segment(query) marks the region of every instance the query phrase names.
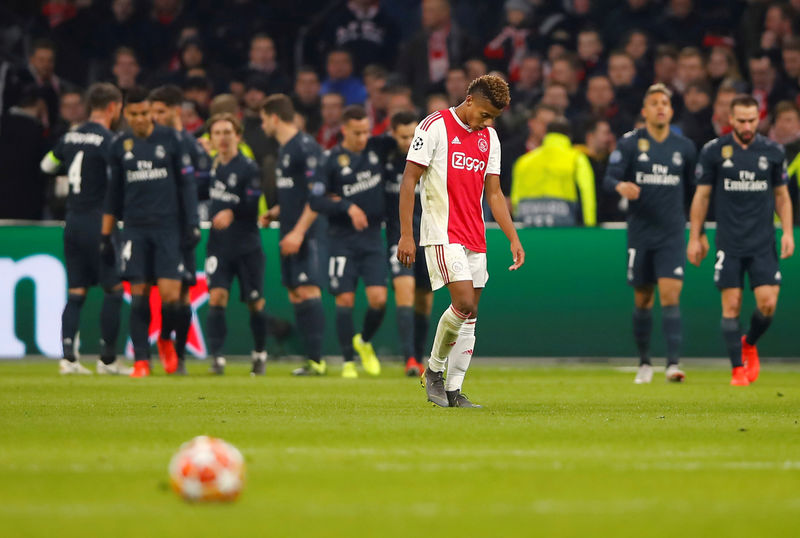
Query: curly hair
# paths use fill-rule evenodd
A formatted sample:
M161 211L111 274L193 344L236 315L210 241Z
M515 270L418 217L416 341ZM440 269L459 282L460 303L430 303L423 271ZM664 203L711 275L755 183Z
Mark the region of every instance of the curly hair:
M510 97L509 88L507 82L501 78L494 75L484 75L477 78L470 83L467 91L468 95L479 95L489 101L493 106L499 110L505 109L510 104Z

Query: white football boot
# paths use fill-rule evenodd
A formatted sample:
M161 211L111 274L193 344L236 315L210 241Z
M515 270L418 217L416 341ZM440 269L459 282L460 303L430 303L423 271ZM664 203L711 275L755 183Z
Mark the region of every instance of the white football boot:
M668 366L665 373L665 377L667 382L672 382L679 383L685 381L685 374L676 363Z
M651 383L653 376L653 367L647 363L640 365L635 378L634 381L635 384L647 384Z
M105 364L102 360L98 359L96 365L96 373L99 375L113 375L130 376L134 369L125 365L121 358L118 358L110 364Z
M73 362L71 362L66 359L61 359L59 362L59 373L62 375L92 375L91 371L83 366L77 359Z

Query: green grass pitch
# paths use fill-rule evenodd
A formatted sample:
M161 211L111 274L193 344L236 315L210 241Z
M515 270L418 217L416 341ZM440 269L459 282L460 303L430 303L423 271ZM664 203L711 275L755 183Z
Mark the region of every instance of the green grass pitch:
M0 361L0 536L383 536L680 536L797 536L800 532L800 366L766 365L757 384L746 388L728 387L729 371L724 367L695 367L687 360L688 383L668 386L658 372L652 386L634 386L631 374L604 365L562 366L498 365L490 360L477 360L467 379L466 392L486 409L439 409L427 404L417 381L402 377L400 366L389 364L380 379L290 378L291 363L269 364L267 378L249 379L247 363L231 363L224 379L205 376L206 364L192 363L189 378L174 379L158 375L148 379L58 377L55 360ZM240 499L231 505L191 505L180 500L167 486L167 462L181 443L201 433L222 437L239 447L247 460L247 484Z

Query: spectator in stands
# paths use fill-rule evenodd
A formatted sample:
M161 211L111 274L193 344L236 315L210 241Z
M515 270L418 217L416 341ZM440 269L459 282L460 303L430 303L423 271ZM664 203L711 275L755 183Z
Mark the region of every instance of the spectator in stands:
M595 193L597 205L597 223L625 221L626 217L627 199L624 203L622 198L616 191L610 192L602 187L602 183L610 154L616 146L616 141L608 122L602 119L592 119L584 125L584 144L574 146L580 151L586 155L592 168L595 180Z
M541 57L535 54L530 54L521 59L520 63L518 80L511 85L511 105L512 114L531 109L538 101L541 97L543 90L543 77Z
M319 78L315 70L307 65L298 69L295 79L294 90L291 96L295 110L305 117L305 132L315 135L321 125L320 98L320 90L321 86Z
M452 67L448 69L445 81L445 88L449 104L449 106L456 106L462 102L470 80L464 68L458 67Z
M570 105L574 109L579 108L583 100L583 96L580 93L580 85L578 59L572 54L568 54L563 55L552 62L549 77L550 81L561 84L566 88Z
M328 53L326 67L327 79L322 83L321 90L321 94L334 93L338 93L345 97L345 105L357 104L361 105L366 101L367 93L363 84L353 73L353 64L351 55L346 49L334 49Z
M717 137L730 133L732 129L730 122L730 104L739 92L733 84L729 83L723 83L716 92L713 108L712 125Z
M412 89L413 99L420 104L428 93L441 88L450 66L459 66L479 51L471 36L465 32L452 20L449 0L422 0L422 28L407 42L401 45L396 69Z
M559 110L546 104L538 104L530 113L526 113L527 121L524 130L504 143L501 154L501 172L500 179L502 192L509 198L511 192L512 170L515 163L521 156L541 146L547 130L547 126L562 114Z
M652 62L649 54L650 44L650 39L648 34L644 30L638 29L634 29L627 34L624 40L623 49L634 61L639 79L645 81L652 80Z
M123 92L123 95L132 88L136 87L141 70L136 54L133 49L126 47L120 47L114 53L114 60L112 68L113 80L114 84Z
M574 148L570 140L570 126L564 117L549 123L542 146L522 156L515 164L512 171L511 200L515 218L528 226L575 226L581 224L593 227L596 223L595 182L591 166L586 155Z
M761 35L760 42L760 48L769 52L776 52L780 51L785 43L793 37L793 29L792 24L793 10L787 3L773 3L767 8L764 20L764 29Z
M632 29L636 28L644 30L649 33L653 30L655 21L655 12L649 0L627 0L611 11L605 19L604 32L604 39L606 43L615 47L622 45L620 38Z
M562 84L554 82L549 82L545 88L540 104L548 105L559 111L559 115L565 115L570 105L567 88Z
M702 19L701 12L695 10L693 0L669 0L662 15L657 21L656 28L661 41L670 43L679 48L690 46L695 47L700 46L705 33L705 29Z
M67 131L85 122L88 117L83 94L83 90L76 88L72 88L65 91L61 94L59 110L59 117L49 134L50 140L56 140Z
M377 64L367 65L363 72L363 78L364 84L368 97L364 106L370 121L371 131L371 136L376 136L385 132L389 126L389 117L387 113L388 101L388 95L385 91L387 80L387 72L383 67Z
M657 47L654 57L653 70L653 77L654 83L661 83L671 90L675 90L675 80L677 76L677 66L678 52L676 48L671 45L663 44Z
M782 65L785 76L785 82L789 88L793 93L800 93L800 38L795 37L786 41L783 46L782 51Z
M464 64L464 69L466 73L468 82L474 80L489 73L488 65L482 58L474 57L467 60ZM508 77L505 71L497 71L502 74L501 78L505 79Z
M0 117L0 196L0 219L28 219L37 220L42 219L45 196L45 179L39 170L39 164L46 151L42 119L47 115L46 102L41 96L39 87L32 84L20 89L17 105L10 108L8 112Z
M147 40L142 38L147 34L146 24L136 11L135 0L111 0L110 5L110 16L105 16L102 23L95 26L93 34L94 49L92 53L98 60L107 61L109 52L116 51L122 47L134 48L136 57L148 54L148 45Z
M195 102L190 100L184 100L181 105L181 121L185 130L195 135L200 131L201 131L204 125L204 119L200 115Z
M678 57L677 74L675 81L675 87L678 92L682 94L686 89L690 83L697 81L705 81L708 75L706 69L705 60L700 50L694 47L685 47L680 52Z
M146 42L150 50L147 60L151 62L149 68L161 68L160 62L166 58L170 58L174 52L178 34L180 29L187 25L188 19L184 12L185 3L181 0L152 0L149 15L146 20L146 35L138 38L146 37Z
M269 82L266 77L255 75L247 81L241 117L242 133L242 141L246 143L252 151L253 157L262 173L267 169L265 159L269 157L276 157L278 152L278 145L274 138L267 137L262 128L260 112L262 106L269 94Z
M45 128L53 125L58 119L60 93L65 89L59 77L55 74L56 58L55 44L47 39L39 39L33 42L27 65L18 75L18 83L20 87L33 85L38 89L39 95L44 101L46 105L46 115L42 119Z
M775 106L773 126L770 132L770 138L784 147L786 153L787 171L790 179L789 184L790 196L792 200L794 221L795 225L800 224L800 207L798 207L798 182L800 182L800 137L800 110L796 104L790 101L782 101Z
M627 116L635 117L638 114L642 100L643 92L642 88L637 85L636 76L637 75L634 61L626 52L619 50L610 53L608 61L608 77L612 84L617 102Z
M708 77L712 91L716 93L722 83L727 82L734 85L739 91L744 92L747 86L743 83L736 58L733 52L730 48L721 46L716 46L711 49L707 66Z
M581 30L577 35L577 39L576 50L578 58L582 65L582 69L586 77L590 76L599 71L604 71L603 59L604 45L599 31L593 27L588 27Z
M290 84L289 80L280 68L277 58L275 44L272 38L265 34L259 33L251 39L247 65L240 76L245 81L254 75L259 75L266 78L268 86L268 94L289 92Z
M450 102L446 95L441 93L433 93L428 96L426 100L425 115L429 115L437 111L446 109L450 107Z
M338 93L324 93L321 98L321 110L322 124L316 135L316 140L323 149L331 149L339 142L341 130L343 113L345 105L344 97Z
M707 82L696 81L689 84L683 95L683 107L677 123L683 134L693 142L696 148L701 148L710 140L716 137L712 123L713 110L712 103L711 89Z
M189 76L185 82L183 88L185 98L194 101L198 106L198 111L202 117L209 117L208 112L213 93L213 86L210 80L206 77L199 77Z
M528 40L531 33L529 24L533 9L532 4L526 0L505 0L505 24L498 35L493 38L484 48L484 55L490 63L490 67L508 73L510 82L515 82L519 80L519 71L522 59L529 53ZM478 77L470 77L471 81Z
M419 114L411 98L411 89L407 86L399 84L385 87L385 92L387 96L387 116L390 118L400 111L406 111Z
M393 19L386 12L379 0L350 0L333 10L328 17L322 32L321 43L323 54L335 49L346 49L352 55L355 71L360 73L367 65L377 64L387 69L394 67L399 39L399 30Z
M796 96L790 90L787 85L783 84L779 74L773 63L771 56L764 51L757 51L748 60L748 67L751 83L751 93L758 102L761 121L759 128L763 133L768 129L770 120L769 113L779 101L792 99Z
M585 98L586 104L585 110L578 119L578 124L584 124L591 120L604 120L608 122L615 136L620 137L632 128L634 116L618 105L615 99L614 89L608 77L601 75L594 75L587 81Z

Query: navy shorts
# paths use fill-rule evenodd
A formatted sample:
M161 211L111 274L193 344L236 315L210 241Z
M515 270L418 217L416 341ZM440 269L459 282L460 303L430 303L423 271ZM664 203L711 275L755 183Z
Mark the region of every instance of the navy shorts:
M359 278L363 281L364 286L387 286L387 265L385 257L385 247L380 234L362 236L331 237L329 247L328 271L330 292L334 295L355 291Z
M726 254L723 250L716 250L716 262L714 266L714 282L719 289L732 288L744 288L744 275L747 273L751 289L765 285L780 285L782 280L776 251L774 247L760 255L743 257Z
M684 244L682 242L651 249L629 247L627 261L627 280L629 285L636 287L655 285L660 278L670 278L683 280L686 260Z
M321 287L320 268L320 257L318 240L314 237L306 237L301 246L297 254L290 256L281 256L280 260L281 270L281 277L283 286L287 288L292 289L305 285Z
M135 284L147 282L154 283L158 279L167 279L180 280L183 275L183 263L177 226L173 227L124 227L122 235L122 242L120 250L121 266L123 279Z
M182 265L182 274L181 279L183 284L187 286L195 286L197 283L197 279L196 274L197 270L196 253L195 254L196 247L189 248L185 247L181 247Z
M415 261L414 265L410 268L403 265L397 258L397 243L388 247L387 252L390 274L392 279L403 276L410 276L415 278L415 288L431 291L431 284L426 261L425 248L421 246L417 246Z
M205 270L209 289L218 288L230 289L234 276L238 279L240 291L240 299L244 302L253 302L263 298L264 271L265 267L265 258L262 250L256 250L236 255L232 255L225 253L219 253L209 250L205 262Z
M110 290L121 282L118 263L108 265L102 262L100 254L101 220L96 214L85 216L69 216L64 229L64 255L67 274L68 288L87 288L93 286L100 285L103 289ZM119 252L119 243L117 234L113 234L112 238L116 251Z

